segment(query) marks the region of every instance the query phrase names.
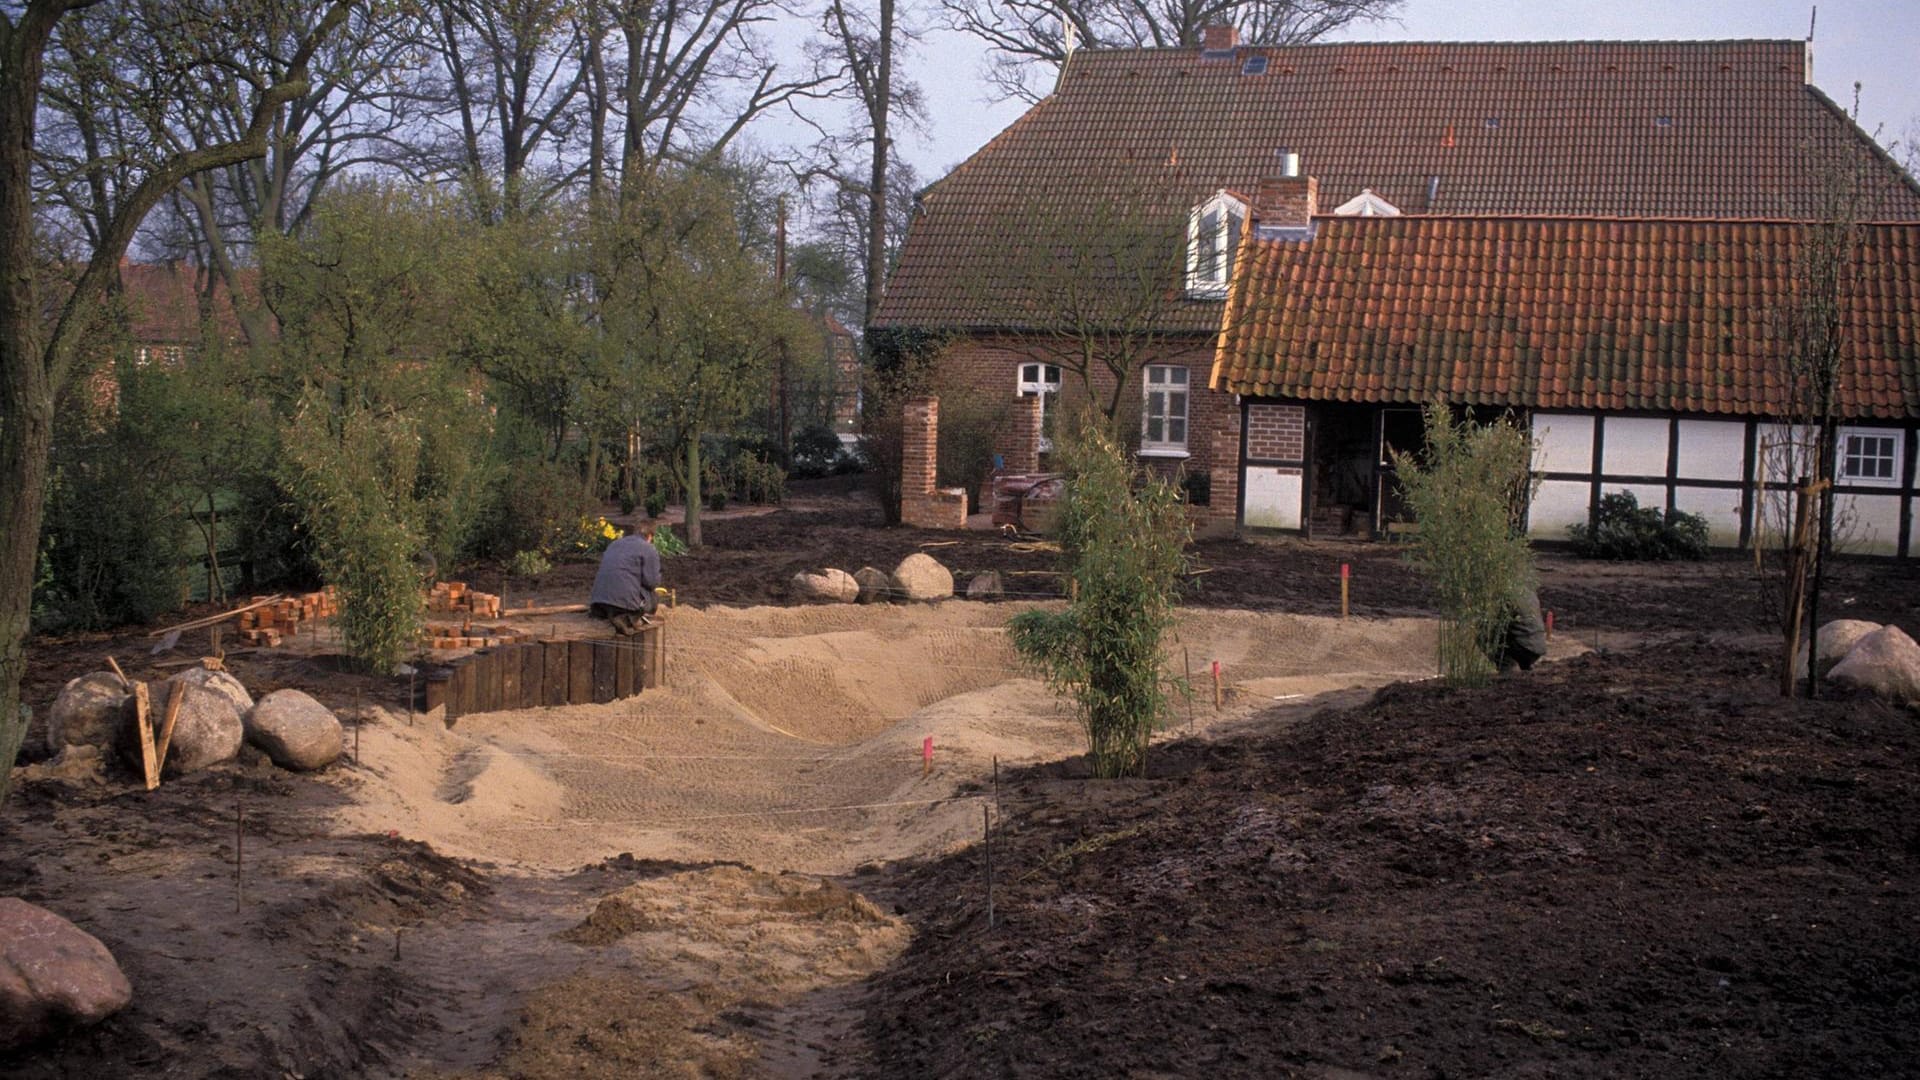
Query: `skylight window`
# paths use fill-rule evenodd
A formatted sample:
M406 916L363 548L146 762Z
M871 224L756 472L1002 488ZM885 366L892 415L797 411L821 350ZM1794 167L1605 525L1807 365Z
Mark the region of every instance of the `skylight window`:
M1252 76L1264 74L1268 69L1269 58L1265 56L1254 56L1246 60L1242 69L1242 75Z

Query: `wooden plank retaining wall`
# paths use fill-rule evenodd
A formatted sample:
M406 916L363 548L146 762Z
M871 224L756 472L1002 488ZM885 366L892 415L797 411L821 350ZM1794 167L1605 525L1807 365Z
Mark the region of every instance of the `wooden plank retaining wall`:
M608 703L663 685L665 677L664 626L657 623L628 638L551 640L501 646L477 652L426 678L424 707L428 712L444 706L447 723L473 713L573 704Z

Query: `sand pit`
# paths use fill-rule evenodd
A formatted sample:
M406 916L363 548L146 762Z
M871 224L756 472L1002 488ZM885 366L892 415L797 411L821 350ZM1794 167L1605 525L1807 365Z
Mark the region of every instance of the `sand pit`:
M361 734L361 771L334 777L353 799L337 823L345 828L421 839L443 852L535 870L566 870L623 851L641 858L738 861L758 868L838 875L866 863L942 851L978 837L978 804L948 801L960 786L989 778L994 760L1017 765L1071 756L1083 750L1083 736L1069 707L1018 666L1002 627L1019 606L951 602L927 606L680 609L669 616L669 686L613 704L492 713L463 718L451 729L374 710ZM1190 715L1200 731L1290 698L1426 675L1433 655L1433 628L1426 619L1343 620L1209 610L1184 616L1169 646L1175 671L1190 657L1201 695ZM1208 665L1221 660L1231 695L1226 710L1214 711ZM934 770L923 777L921 751L925 737L935 739Z

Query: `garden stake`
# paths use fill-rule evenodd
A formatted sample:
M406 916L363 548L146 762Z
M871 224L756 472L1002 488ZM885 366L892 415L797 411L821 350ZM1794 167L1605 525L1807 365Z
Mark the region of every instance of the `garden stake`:
M1551 641L1553 637L1555 622L1554 612L1550 609L1545 612L1544 623L1546 640Z
M1214 704L1217 712L1222 706L1223 702L1222 696L1221 671L1220 663L1217 659L1211 662L1214 693Z
M923 741L923 778L930 776L933 757L933 736L926 736Z
M243 896L243 847L244 837L243 818L244 812L243 807L237 800L236 806L235 886L236 890L236 914L242 910Z
M1193 694L1191 688L1191 666L1190 649L1183 644L1182 650L1183 654L1183 663L1187 685L1186 689L1187 709L1189 716L1189 730L1191 735L1194 728L1194 715Z
M995 922L991 839L991 808L983 804L983 831L985 855L985 869L987 896L987 920L989 930L993 927Z
M1350 564L1342 562L1340 569L1341 619L1349 618L1349 592Z
M998 766L997 755L993 755L992 762L994 794L995 803L998 803L1000 796L1000 790Z
M412 728L414 720L415 699L417 671L409 664L408 724Z

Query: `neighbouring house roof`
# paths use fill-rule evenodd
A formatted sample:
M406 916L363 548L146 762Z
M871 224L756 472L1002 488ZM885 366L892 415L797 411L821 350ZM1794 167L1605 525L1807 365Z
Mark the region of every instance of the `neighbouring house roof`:
M1432 401L1532 407L1782 415L1789 405L1785 357L1805 283L1805 246L1816 227L1793 222L1479 217L1320 217L1309 241L1247 240L1241 252L1218 346L1212 386L1248 395L1347 401L1418 403ZM1920 418L1920 222L1860 225L1840 304L1842 350L1841 413L1856 418Z
M177 262L151 263L123 262L119 268L132 340L141 345L199 345L202 341L201 307L211 269ZM227 341L241 341L242 332L226 285L216 275L207 302L212 325ZM245 270L241 290L257 286L257 272Z
M1254 191L1282 148L1300 154L1305 171L1319 178L1322 206L1339 205L1368 189L1409 216L1502 214L1803 219L1818 215L1831 170L1856 167L1864 174L1867 218L1920 221L1920 189L1831 101L1808 82L1808 46L1798 41L1338 44L1238 48L1231 57L1209 58L1196 49L1087 50L1075 54L1058 89L926 192L874 325L988 328L1019 324L1022 301L1005 273L1009 254L1032 242L1033 220L1072 219L1105 200L1138 207L1146 217L1183 226L1189 208L1219 189ZM1198 333L1217 325L1218 303L1177 304L1172 320ZM1255 55L1269 58L1264 74L1242 74Z

